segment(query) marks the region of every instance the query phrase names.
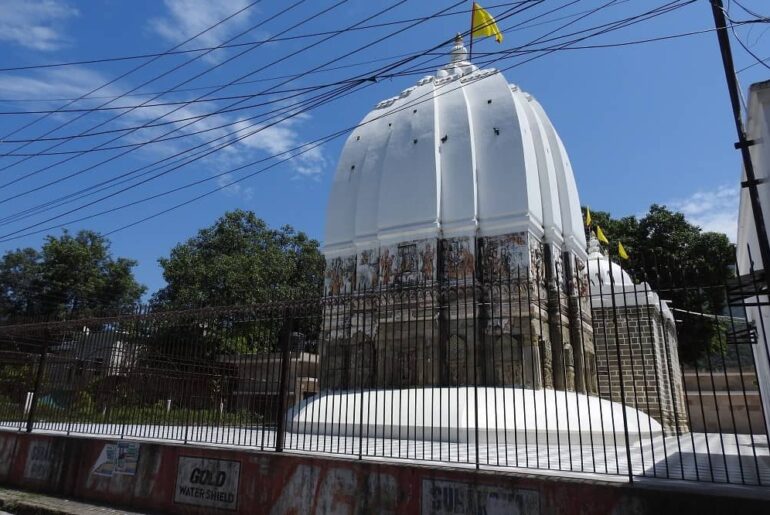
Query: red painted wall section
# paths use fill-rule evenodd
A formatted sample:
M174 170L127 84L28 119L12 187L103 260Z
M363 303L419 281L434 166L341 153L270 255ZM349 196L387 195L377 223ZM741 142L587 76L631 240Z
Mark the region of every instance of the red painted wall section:
M746 513L770 513L770 502L758 498L703 495L690 489L685 491L658 490L620 484L477 471L470 469L433 468L422 465L384 463L246 450L40 435L0 431L0 484L113 505L171 513L231 513L300 514L315 513L440 514L553 513L582 514L651 513L657 515L676 512L680 515L733 512ZM702 485L705 493L711 488L707 485Z

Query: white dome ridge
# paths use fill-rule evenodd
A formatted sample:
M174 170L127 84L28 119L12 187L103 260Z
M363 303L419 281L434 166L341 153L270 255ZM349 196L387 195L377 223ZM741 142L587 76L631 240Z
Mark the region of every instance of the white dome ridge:
M453 61L434 76L425 76L398 95L379 102L350 135L343 148L330 193L323 250L329 257L355 254L362 249L423 238L486 237L529 231L535 238L586 259L586 244L575 181L566 151L550 121L537 101L517 85L509 84L500 70L467 68L462 48L454 48Z

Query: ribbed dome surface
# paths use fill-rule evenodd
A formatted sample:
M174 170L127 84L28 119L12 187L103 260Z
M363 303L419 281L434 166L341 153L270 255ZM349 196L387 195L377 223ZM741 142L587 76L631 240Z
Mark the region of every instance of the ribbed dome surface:
M328 257L355 254L358 250L423 238L498 235L528 230L537 237L585 258L585 239L576 184L567 154L559 137L541 106L533 97L507 82L504 76L494 69L480 70L465 60L465 51L460 42L453 50L451 63L397 96L379 103L350 135L341 153L328 204L324 250Z

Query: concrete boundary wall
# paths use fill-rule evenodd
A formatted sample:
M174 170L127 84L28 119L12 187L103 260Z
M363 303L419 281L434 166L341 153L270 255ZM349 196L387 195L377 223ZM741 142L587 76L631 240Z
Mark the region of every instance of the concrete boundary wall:
M0 485L147 511L167 513L230 513L303 514L308 513L451 514L647 514L770 513L770 488L715 487L708 484L678 484L673 482L633 483L561 478L540 475L382 462L235 449L32 434L0 431Z

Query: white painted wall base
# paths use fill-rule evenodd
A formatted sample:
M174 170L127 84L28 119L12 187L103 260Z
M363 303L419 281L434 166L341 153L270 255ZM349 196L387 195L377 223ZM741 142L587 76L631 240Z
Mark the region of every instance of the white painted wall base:
M475 442L477 437L479 442L531 443L585 445L608 443L625 444L622 404L578 393L550 390L536 390L508 387L442 387L366 391L324 392L299 404L288 413L287 425L290 432L329 435L377 437L450 442ZM662 436L662 427L658 422L641 411L625 406L630 443Z

